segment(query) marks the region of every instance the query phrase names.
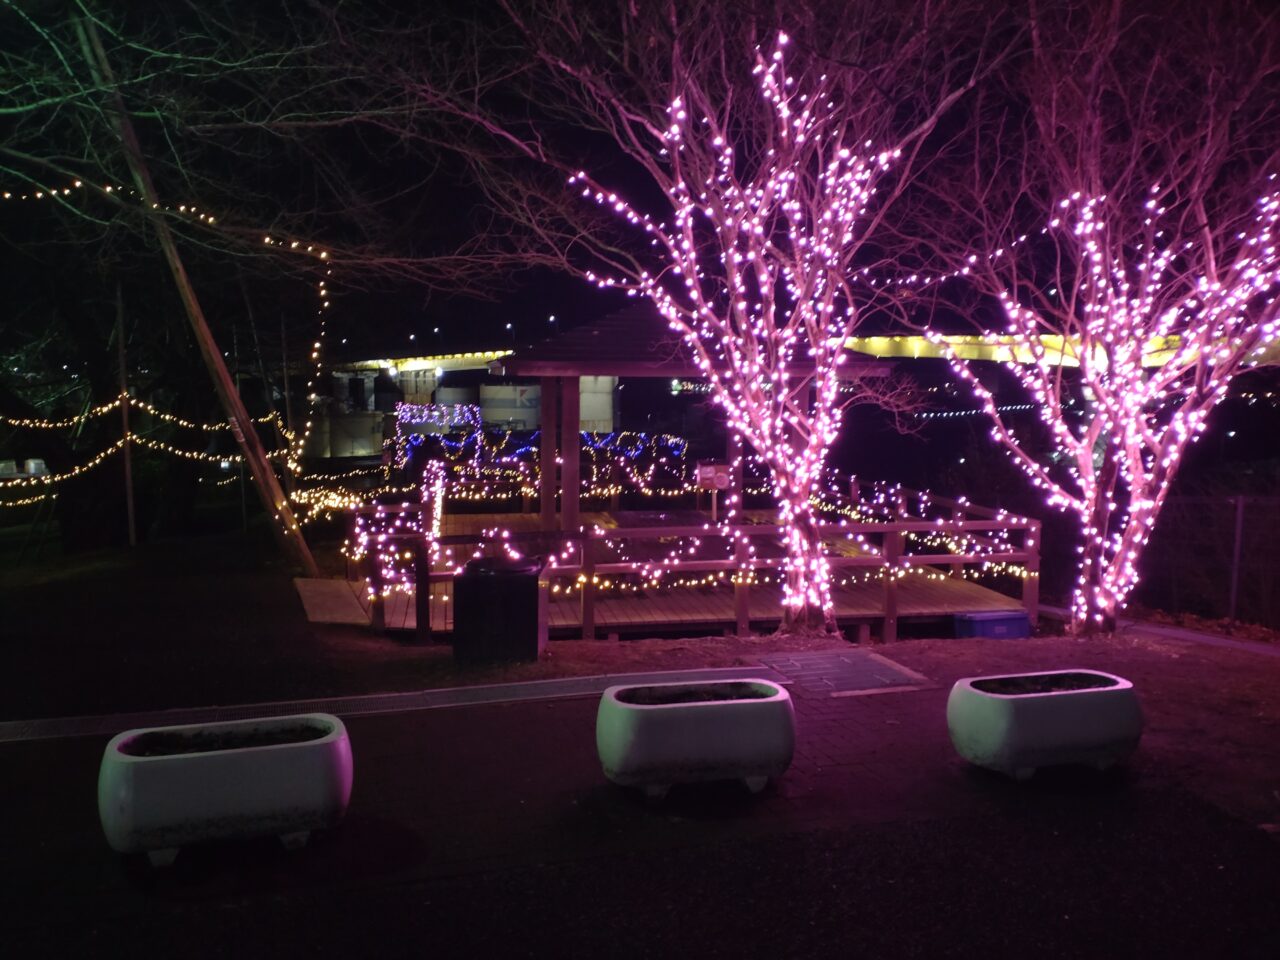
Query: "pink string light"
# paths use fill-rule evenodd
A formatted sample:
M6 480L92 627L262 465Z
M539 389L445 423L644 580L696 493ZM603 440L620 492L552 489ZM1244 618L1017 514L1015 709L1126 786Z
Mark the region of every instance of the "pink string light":
M589 275L598 285L649 298L688 346L731 428L752 445L769 467L785 533L784 627L832 625L830 575L812 502L820 486L824 461L842 423L839 370L846 357L844 344L859 319L850 292L853 261L863 238L859 232L880 175L889 168L897 153L872 151L870 143L854 143L827 76L808 76L802 85L786 72L783 55L789 39L782 33L768 57L758 49L754 72L764 104L754 149L737 152L720 118L700 115L682 95L671 101L661 139L662 173L671 219L660 223L582 171L569 179L587 197L647 234L663 265L653 273L640 268L615 276ZM731 497L725 519L730 522L740 505Z
M1204 433L1210 411L1225 397L1234 377L1255 363L1280 332L1276 301L1280 264L1275 245L1280 193L1259 200L1252 224L1229 239L1230 250L1197 250L1198 241L1171 243L1161 225L1160 187L1151 188L1138 241L1126 244L1108 234L1114 201L1075 194L1061 201L1048 229L1075 260L1075 309L1049 310L1008 288L999 296L1012 336L1030 352L1030 362L1009 366L1031 396L1053 441L1049 457L1035 458L1010 428L990 391L938 333L929 336L947 352L955 372L971 386L993 424L992 434L1054 507L1077 515L1082 539L1072 615L1075 630L1109 629L1139 578L1138 562L1187 448ZM1071 409L1070 384L1063 374L1064 359L1076 362L1084 402ZM1169 355L1155 368L1143 360L1155 344ZM1063 335L1056 350L1046 345L1046 331Z

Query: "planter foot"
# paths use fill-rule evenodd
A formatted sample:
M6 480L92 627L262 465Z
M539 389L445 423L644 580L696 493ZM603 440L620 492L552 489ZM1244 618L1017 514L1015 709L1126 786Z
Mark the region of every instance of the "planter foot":
M671 784L646 784L641 788L646 799L652 801L661 801L666 797L671 788Z
M1014 779L1020 782L1028 780L1035 774L1037 768L1031 767L1017 767L1011 772Z
M180 849L175 847L147 851L147 857L152 867L161 868L172 866Z
M749 776L743 778L743 782L747 789L753 794L759 794L766 786L769 778L766 776Z
M282 844L286 850L294 850L302 848L307 844L310 834L309 830L280 834L280 839Z

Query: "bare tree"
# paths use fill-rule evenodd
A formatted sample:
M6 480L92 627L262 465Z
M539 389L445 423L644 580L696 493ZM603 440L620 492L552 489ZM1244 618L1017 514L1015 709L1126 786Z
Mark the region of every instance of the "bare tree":
M453 118L453 125L414 132L463 151L492 205L514 225L505 237L531 261L565 269L603 287L649 299L689 347L729 420L768 464L785 529L784 629L834 629L829 577L812 502L847 401L840 391L846 339L872 304L852 278L882 255L872 241L895 196L909 180L924 141L946 109L974 85L991 61L992 34L977 4L800 4L783 11L766 4L675 3L503 3L505 19L467 34L457 61L418 64L398 49L402 82L434 116Z
M1280 67L1275 19L1251 4L1069 2L1031 3L1026 11L1029 46L1003 96L989 95L970 131L972 150L931 184L911 222L945 264L944 291L975 291L968 307L981 313L993 306L1030 359L1011 368L1036 403L1050 442L1044 451L1007 421L975 364L953 357L954 370L975 389L993 423L993 435L1054 506L1077 516L1082 540L1071 622L1076 632L1110 631L1138 576L1138 562L1189 444L1197 440L1234 377L1255 362L1278 333L1276 226L1279 213L1276 93ZM933 282L900 280L900 291Z

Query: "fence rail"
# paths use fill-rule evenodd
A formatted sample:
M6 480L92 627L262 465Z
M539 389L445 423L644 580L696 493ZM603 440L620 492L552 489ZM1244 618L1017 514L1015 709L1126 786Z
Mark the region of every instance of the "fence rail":
M1187 612L1207 617L1256 623L1280 629L1280 496L1181 495L1168 497L1141 564L1143 576L1135 596L1143 603L1175 614Z

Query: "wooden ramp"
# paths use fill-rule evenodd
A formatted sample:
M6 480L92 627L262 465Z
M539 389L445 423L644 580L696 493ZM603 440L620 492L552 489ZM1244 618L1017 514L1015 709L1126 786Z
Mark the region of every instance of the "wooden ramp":
M295 578L294 582L309 622L369 626L370 620L366 602L362 603L357 585L351 581L319 578Z

